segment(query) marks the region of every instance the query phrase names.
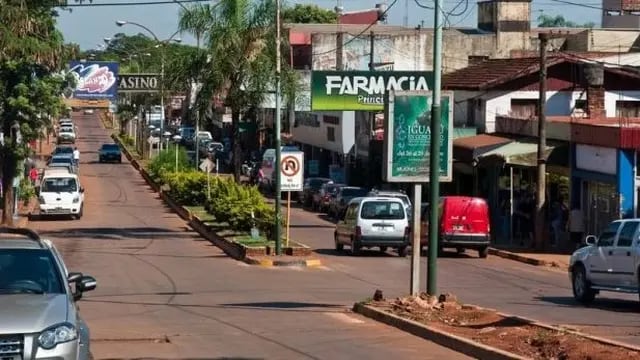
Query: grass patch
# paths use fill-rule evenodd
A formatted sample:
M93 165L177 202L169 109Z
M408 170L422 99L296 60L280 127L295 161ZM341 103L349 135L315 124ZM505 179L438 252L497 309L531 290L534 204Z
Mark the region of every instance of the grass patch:
M274 242L269 240L262 236L260 236L256 239L252 238L249 234L244 234L242 235L234 236L233 240L238 243L247 247L258 247L275 246Z

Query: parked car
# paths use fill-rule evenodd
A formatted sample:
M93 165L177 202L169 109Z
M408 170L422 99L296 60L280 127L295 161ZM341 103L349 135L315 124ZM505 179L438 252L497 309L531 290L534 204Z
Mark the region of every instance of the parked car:
M308 207L312 205L313 198L314 194L318 193L323 185L327 183L332 183L332 180L328 178L316 177L311 177L304 180L303 191L299 193L299 200L303 205Z
M438 253L442 253L443 248L455 248L458 253L462 253L467 249L477 250L480 258L487 258L491 239L490 230L490 221L489 208L486 201L482 198L462 196L445 196L440 198L438 209L439 215ZM429 204L423 204L421 211L421 247L428 246L429 232L429 218L431 210Z
M73 154L64 153L62 154L58 154L53 156L49 159L47 163L47 167L68 167L72 173L77 173L78 168L75 162L74 163Z
M116 144L103 144L98 151L99 161L101 163L109 161L115 161L121 164L122 160L122 155L120 147Z
M84 112L85 115L90 115L94 114L94 110L92 109L85 109Z
M312 206L313 210L323 212L327 212L330 204L332 200L337 194L340 188L346 186L345 184L326 183L322 185L322 186L319 192L315 193L313 196Z
M330 202L328 211L328 215L333 218L337 218L344 210L349 202L353 199L359 197L365 197L368 193L367 189L360 187L344 186L339 188L335 196Z
M63 127L58 130L57 141L58 144L69 143L74 144L76 140L76 134L73 128L71 127Z
M384 197L359 197L350 201L347 207L340 217L334 233L335 251L342 251L345 245L350 246L351 255L359 255L361 248L379 247L381 252L385 252L389 246L397 249L399 255L403 257L407 255L407 249L409 245L409 236L410 232L409 219L405 210L405 206L400 199Z
M74 148L73 146L65 145L57 145L54 149L52 153L52 156L59 155L68 154L66 155L72 156L73 154Z
M411 202L409 198L406 193L401 191L380 190L374 189L369 192L368 196L379 197L391 197L401 199L405 205L406 210L411 218L412 212L412 207Z
M45 170L45 174L42 178L40 187L38 191L40 216L57 215L69 215L79 220L83 215L84 189L80 184L79 178L76 174L70 173L58 173L46 174Z
M84 293L96 289L97 282L95 278L76 272L69 272L59 252L51 241L42 238L33 230L1 227L0 232L0 320L0 358L5 359L36 359L87 360L91 358L89 329L81 316L76 302L81 299Z
M572 284L574 298L581 303L590 304L601 291L608 291L625 293L638 294L640 275L638 265L640 261L640 234L639 229L640 219L613 220L598 236L588 235L585 239L586 246L577 250L571 255L569 263L569 273Z

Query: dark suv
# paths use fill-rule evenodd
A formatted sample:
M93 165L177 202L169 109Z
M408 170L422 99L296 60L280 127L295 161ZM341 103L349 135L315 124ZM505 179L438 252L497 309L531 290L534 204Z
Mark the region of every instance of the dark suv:
M51 242L40 238L37 233L27 229L0 227L0 359L37 359L82 360L91 358L89 330L79 314L76 303L84 292L96 289L96 279L79 273L68 272L59 253Z

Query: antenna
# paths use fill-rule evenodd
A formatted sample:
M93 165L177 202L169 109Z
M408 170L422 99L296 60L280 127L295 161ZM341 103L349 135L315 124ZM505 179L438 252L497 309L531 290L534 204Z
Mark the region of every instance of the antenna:
M404 27L408 27L409 8L409 0L405 0L405 13L403 19L403 25Z

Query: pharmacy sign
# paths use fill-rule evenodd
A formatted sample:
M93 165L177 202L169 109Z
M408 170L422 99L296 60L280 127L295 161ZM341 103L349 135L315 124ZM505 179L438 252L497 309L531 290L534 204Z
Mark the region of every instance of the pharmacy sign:
M311 79L311 111L340 111L344 110L379 111L384 110L384 97L388 90L399 91L407 90L416 91L428 91L432 85L432 72L396 71L313 71Z

